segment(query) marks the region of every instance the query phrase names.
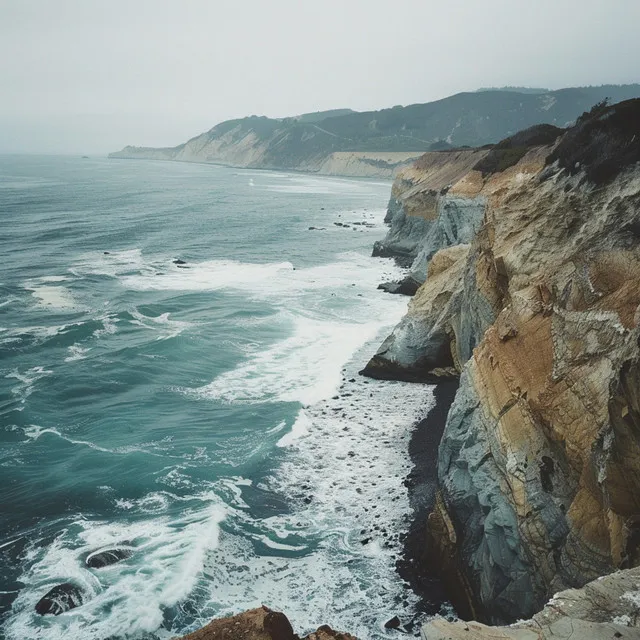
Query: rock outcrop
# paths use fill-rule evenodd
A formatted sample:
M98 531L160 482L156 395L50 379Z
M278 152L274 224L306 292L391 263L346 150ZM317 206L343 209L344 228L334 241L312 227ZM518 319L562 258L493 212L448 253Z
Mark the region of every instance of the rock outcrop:
M467 174L478 161L486 156L489 149L425 153L416 163L400 172L394 182L386 220L391 226L384 240L374 243L373 256L394 257L401 264L409 266L415 263L411 276L419 286L426 278L426 263L437 251L448 246L470 241L481 221L485 203L481 197L475 203L473 199L462 200L447 195L449 188Z
M436 253L428 262L428 277L413 299L408 314L365 369L364 374L432 380L460 373L460 386L445 427L438 458L439 493L429 521L432 560L449 584L451 598L462 615L497 624L533 615L558 590L580 586L608 572L640 564L640 351L638 347L640 308L640 99L613 106L596 108L553 144L531 146L511 160L470 170L449 188L445 196L486 202L481 224L471 239Z
M284 614L263 606L231 617L215 620L199 630L182 637L182 640L300 640L299 636L295 634L289 621ZM330 627L325 625L306 636L301 640L356 640L354 636L333 631Z
M612 574L587 584L584 588L566 590L555 595L540 612L534 615L532 619L518 622L508 627L490 627L477 622L447 621L439 616L422 627L421 636L423 640L557 640L571 638L587 640L625 639L629 640L640 639L640 569L636 568Z

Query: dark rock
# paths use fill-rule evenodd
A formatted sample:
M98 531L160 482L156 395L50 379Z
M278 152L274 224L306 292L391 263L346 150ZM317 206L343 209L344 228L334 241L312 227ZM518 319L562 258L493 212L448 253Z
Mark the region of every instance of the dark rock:
M414 295L420 286L421 283L418 282L409 275L399 282L391 282L381 283L377 288L391 294L398 294L410 296Z
M429 615L435 615L446 600L445 594L446 576L442 576L435 568L434 556L435 550L427 533L427 522L429 513L433 510L438 483L437 463L439 446L444 431L448 413L453 402L458 386L458 381L441 382L434 390L435 403L424 420L418 423L414 428L409 445L409 452L413 467L405 481L413 514L409 519L410 523L408 532L402 541L403 549L401 558L396 563L397 571L407 587L411 589L422 598L420 610Z
M397 629L401 626L401 622L398 616L395 616L389 620L384 624L384 628L389 629Z
M398 266L405 268L407 268L411 266L415 257L415 252L411 253L407 252L408 253L401 252L401 250L396 248L388 248L380 241L375 241L371 257L392 257Z
M59 615L74 608L81 606L84 602L82 591L75 585L70 583L63 583L54 587L39 600L35 607L36 612L41 615Z
M134 549L123 547L119 548L109 549L91 553L87 557L85 561L88 567L97 569L114 564L130 557L134 554Z

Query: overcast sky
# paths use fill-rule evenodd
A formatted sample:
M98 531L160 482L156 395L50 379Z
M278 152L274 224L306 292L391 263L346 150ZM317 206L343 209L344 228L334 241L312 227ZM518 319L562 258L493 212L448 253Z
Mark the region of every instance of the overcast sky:
M337 107L365 110L428 101L484 86L523 85L555 88L588 84L627 83L640 81L640 0L88 0L0 0L0 152L38 152L105 153L128 145L173 146L223 120L253 114L281 116Z

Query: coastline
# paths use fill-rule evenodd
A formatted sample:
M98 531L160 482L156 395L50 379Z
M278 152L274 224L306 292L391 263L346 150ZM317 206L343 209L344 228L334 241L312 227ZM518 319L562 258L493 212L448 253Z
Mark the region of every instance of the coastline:
M413 592L421 598L417 613L432 616L438 613L442 614L450 608L443 583L433 568L433 559L427 542L428 532L427 519L435 504L438 480L437 471L438 446L443 434L448 413L460 383L456 379L441 382L432 387L435 402L424 419L415 425L409 443L409 454L413 467L404 481L409 493L409 500L413 512L410 518L408 531L403 538L402 543L403 549L401 559L395 564L399 575L410 585Z
M229 168L257 171L269 171L298 173L306 175L328 177L338 177L354 179L379 179L392 182L399 171L411 165L424 152L420 151L412 153L404 152L391 152L387 153L371 152L335 152L326 157L322 162L304 167L255 166L228 162L198 159L162 157L127 156L111 153L104 157L110 160L128 160L172 162L219 166ZM398 157L392 162L377 159L373 156L385 156L389 158L394 155ZM349 171L340 168L344 166L351 166L356 168ZM380 164L387 164L386 168Z

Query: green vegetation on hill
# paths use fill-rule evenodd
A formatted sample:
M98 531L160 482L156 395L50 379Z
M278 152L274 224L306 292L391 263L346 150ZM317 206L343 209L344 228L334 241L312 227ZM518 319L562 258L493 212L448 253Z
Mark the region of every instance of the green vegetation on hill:
M640 96L640 84L631 85L572 88L540 93L509 88L458 94L435 102L394 107L377 111L357 112L341 109L279 119L255 116L223 122L179 147L160 150L162 157L168 159L210 161L265 168L301 168L320 161L337 151L366 152L417 152L467 146L481 146L498 142L534 125L543 124L565 127L574 122L578 116L606 98L614 103ZM129 148L112 155L119 157L152 157L153 150Z

